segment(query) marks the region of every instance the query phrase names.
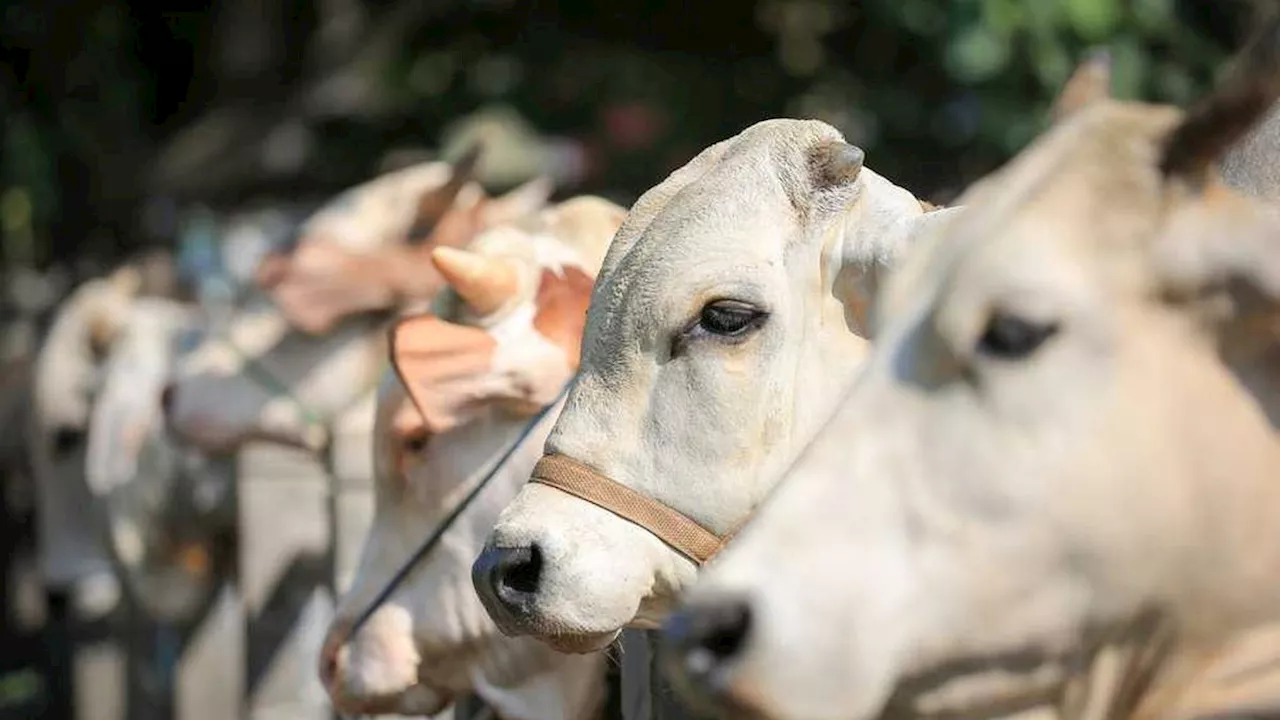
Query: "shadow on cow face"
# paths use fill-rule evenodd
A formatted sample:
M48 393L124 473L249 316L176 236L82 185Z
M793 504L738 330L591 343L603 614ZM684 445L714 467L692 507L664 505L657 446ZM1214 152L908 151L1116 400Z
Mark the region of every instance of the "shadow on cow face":
M864 307L849 296L866 292L877 267L890 259L922 207L912 196L862 167L862 151L844 142L833 128L815 121L763 122L707 150L637 201L612 247L593 298L584 339L584 364L547 445L547 452L565 455L633 490L669 506L718 533L726 533L744 520L824 413L865 352L866 340L856 333ZM590 503L541 484L529 484L503 514L476 569L488 562L490 579L479 581L481 594L508 598L489 607L506 632L538 635L560 649L583 651L608 643L625 624L654 625L697 571L694 563L643 528ZM506 578L523 572L531 562L540 568L535 582L527 576L515 594Z
M695 697L774 718L866 718L888 713L981 715L995 707L1060 701L1065 681L1088 666L1103 637L1154 613L1185 649L1212 649L1237 630L1276 617L1274 579L1280 560L1274 513L1280 502L1280 447L1260 397L1241 382L1237 345L1246 334L1257 344L1275 343L1280 302L1280 221L1275 210L1224 188L1212 165L1280 92L1273 27L1266 47L1253 49L1232 81L1186 115L1172 108L1101 101L1073 113L1001 170L966 192L961 218L913 254L880 297L876 347L841 406L752 524L706 575L667 629L669 666Z

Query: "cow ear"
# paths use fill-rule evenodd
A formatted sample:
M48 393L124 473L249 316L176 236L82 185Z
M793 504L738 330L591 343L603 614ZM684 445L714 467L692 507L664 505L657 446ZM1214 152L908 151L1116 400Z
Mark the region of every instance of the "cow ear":
M269 291L283 281L287 275L290 267L290 254L279 250L273 250L262 257L254 273L254 281L260 289Z
M1219 163L1230 149L1251 133L1280 98L1280 12L1272 12L1263 22L1260 29L1237 56L1223 80L1215 89L1193 106L1165 138L1161 151L1160 168L1167 180L1199 188L1205 185L1208 178L1216 174Z
M554 192L554 183L548 176L539 176L498 197L486 199L483 205L482 217L484 226L489 227L504 223L511 222L532 214L544 208Z
M865 153L861 148L840 140L832 140L819 143L812 148L809 155L811 182L816 189L821 190L852 186L860 175L865 162Z
M136 296L141 292L143 285L143 275L139 268L127 265L118 269L109 277L108 281L112 288L122 296L131 298Z
M452 166L450 177L444 184L426 191L419 198L406 240L407 244L420 244L430 237L436 225L455 204L463 189L473 181L478 163L484 147L478 142L468 148L461 158Z
M433 249L437 247L461 248L471 243L489 224L485 219L488 206L494 200L482 196L476 203L464 206L456 204L439 217L427 238L416 238L412 244L417 244L423 249Z
M1051 113L1054 122L1058 122L1097 102L1111 97L1111 59L1109 51L1103 48L1097 48L1087 53L1066 83L1052 106Z
M1213 341L1220 358L1264 408L1272 407L1270 399L1280 390L1277 359L1280 355L1280 208L1235 194L1214 178L1207 190L1198 191L1195 201L1181 203L1165 223L1166 230L1154 245L1157 278L1164 300L1201 328Z
M1254 134L1264 117L1279 118L1271 112L1280 97L1280 13L1271 12L1215 89L1193 106L1164 138L1159 162L1171 208L1153 252L1158 285L1167 299L1211 312L1225 353L1236 352L1230 345L1274 342L1280 331L1276 325L1280 312L1280 206L1241 195L1226 186L1218 170L1223 159L1240 141ZM1241 187L1246 192L1265 195L1262 188Z
M1154 253L1158 280L1164 297L1179 302L1203 300L1208 298L1229 299L1228 312L1234 323L1280 317L1280 207L1240 195L1225 186L1219 178L1212 177L1206 189L1195 191L1193 201L1181 203L1166 224L1167 230L1156 243Z
M447 322L431 314L421 314L400 319L390 330L390 353L392 366L422 418L426 433L437 434L447 432L465 423L474 416L488 399L488 388L494 384L493 369L496 341L490 334L478 328Z
M564 266L559 273L544 269L535 301L536 312L533 321L534 330L561 349L570 372L575 372L580 363L581 343L594 282L591 276L574 266ZM558 393L561 385L569 378L564 378L553 388L545 388L543 392L535 393L544 397Z

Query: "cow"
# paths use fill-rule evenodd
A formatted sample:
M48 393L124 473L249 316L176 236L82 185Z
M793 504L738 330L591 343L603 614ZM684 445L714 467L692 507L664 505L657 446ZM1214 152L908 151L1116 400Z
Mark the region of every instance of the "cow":
M267 296L244 306L226 325L183 359L163 397L169 423L179 436L203 450L226 453L251 440L265 440L319 452L329 444L331 421L372 393L386 365L385 328L388 313L427 303L443 283L425 256L433 247L462 244L486 225L530 212L547 196L534 184L492 201L470 179L474 157L469 156L453 169L438 163L401 171L341 195L303 224L298 245L290 253L265 257L256 276Z
M624 626L655 628L709 555L747 518L826 414L868 350L865 307L882 274L916 233L955 211L927 212L920 200L863 165L864 151L845 142L837 129L818 121L778 119L761 122L705 150L637 200L609 250L590 307L584 338L582 367L546 445L546 453L565 474L604 476L594 486L625 500L630 508L609 507L548 483L540 470L503 513L474 567L474 582L490 613L504 632L537 636L563 652L592 651L610 644ZM699 547L680 547L680 535L700 538ZM656 531L654 520L680 525L671 532Z
M391 332L393 377L380 388L375 433L376 514L351 587L341 600L320 660L320 673L337 709L349 713L435 714L464 693L474 692L505 720L580 720L598 715L602 697L605 655L559 655L535 640L502 637L479 603L469 579L470 565L501 508L515 495L538 457L555 413L536 415L541 407L553 406L577 367L580 337L593 280L607 245L626 212L599 198L579 197L546 209L534 218L490 229L465 248L436 248L431 257L450 288L436 301L433 313L400 319ZM380 604L372 605L423 542L495 465L496 475L453 523L441 528L441 541ZM366 623L352 631L357 619L372 608ZM515 442L516 450L503 462L505 451Z
M1013 160L963 193L964 212L915 247L876 298L875 347L833 415L750 525L699 582L666 629L669 666L691 695L743 716L776 718L969 717L1035 709L1048 717L1182 718L1276 713L1280 608L1280 428L1274 420L1280 382L1280 207L1227 187L1214 165L1280 95L1280 27L1273 20L1219 87L1189 109L1097 98L1073 108ZM1240 171L1254 161L1229 158L1223 165Z
M140 296L167 296L176 293L171 260L164 252L152 252L122 264L105 277L93 278L79 285L56 309L33 364L30 392L30 408L25 419L25 445L35 490L40 571L46 589L56 594L69 594L72 612L85 620L103 616L119 601L119 589L93 519L84 479L85 446L91 409L99 389L101 365L126 324L131 306Z
M546 205L553 187L545 177L536 178L502 196L490 197L472 179L482 148L476 144L453 166L434 161L390 173L343 193L308 220L294 249L269 255L259 266L256 280L294 327L311 335L330 333L343 318L361 312L382 310L414 300L431 300L442 281L424 255L437 245L454 246L467 242L481 229L523 217Z
M85 477L95 515L95 527L108 539L117 570L132 590L131 595L151 618L174 622L189 620L216 587L220 562L226 562L224 547L234 528L233 479L230 467L173 442L165 433L160 406L161 391L183 340L200 332L202 319L196 306L166 298L138 298L130 306L122 328L103 365L101 385L92 407L85 452Z

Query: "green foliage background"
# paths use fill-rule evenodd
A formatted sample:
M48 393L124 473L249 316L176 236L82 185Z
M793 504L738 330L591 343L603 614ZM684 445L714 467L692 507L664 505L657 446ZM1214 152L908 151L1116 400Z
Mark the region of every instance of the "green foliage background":
M1045 110L1085 49L1106 46L1114 58L1115 92L1122 97L1187 103L1211 83L1249 14L1245 3L1233 0L771 0L694 4L625 0L597 3L544 0L345 0L324 6L298 0L228 0L215 10L172 12L114 0L45 3L41 0L10 0L0 15L0 112L4 120L0 185L5 261L44 263L86 254L110 257L143 244L172 240L144 221L146 202L165 196L184 209L196 201L220 206L324 196L374 175L387 152L406 146L451 153L442 136L459 117L483 108L511 108L541 133L572 142L588 161L587 173L563 192L603 192L626 202L709 144L768 116L818 117L833 123L867 150L871 167L927 197L942 202L1016 152L1043 127ZM309 139L305 159L286 172L266 172L252 156L264 136L283 126L303 127ZM355 79L360 99L317 111L307 88L338 67ZM198 159L158 182L155 169L177 146ZM325 17L337 6L364 20L342 40L342 18ZM258 56L229 60L246 47L259 49Z

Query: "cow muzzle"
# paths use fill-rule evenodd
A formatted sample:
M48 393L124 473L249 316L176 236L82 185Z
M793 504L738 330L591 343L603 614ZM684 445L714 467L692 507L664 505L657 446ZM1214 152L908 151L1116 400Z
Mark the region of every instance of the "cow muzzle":
M687 606L673 614L662 627L662 660L672 678L693 699L722 703L732 691L734 670L750 643L754 621L752 607L746 598L738 595L718 595Z
M319 657L319 675L335 709L345 715L393 714L426 716L442 712L453 700L452 696L423 683L419 677L419 656L411 638L397 616L374 614L367 625L352 634L350 620L336 620L330 628Z
M543 557L540 547L534 543L523 547L486 547L474 563L472 569L472 581L484 607L504 634L520 635L521 620L527 620L535 602L542 575Z

